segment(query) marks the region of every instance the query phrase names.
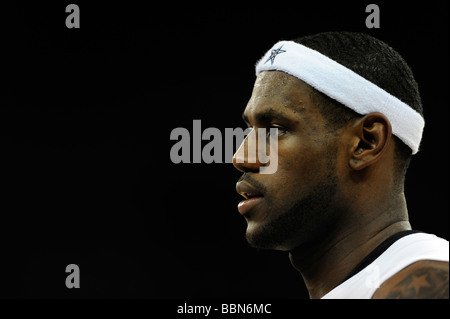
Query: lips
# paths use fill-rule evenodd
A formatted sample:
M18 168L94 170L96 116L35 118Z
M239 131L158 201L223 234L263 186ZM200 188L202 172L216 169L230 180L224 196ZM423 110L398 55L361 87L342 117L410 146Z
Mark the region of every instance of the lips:
M257 188L246 181L241 181L236 184L236 190L239 194L245 198L245 199L238 204L238 210L240 214L245 215L250 211L263 200L263 193L257 189Z

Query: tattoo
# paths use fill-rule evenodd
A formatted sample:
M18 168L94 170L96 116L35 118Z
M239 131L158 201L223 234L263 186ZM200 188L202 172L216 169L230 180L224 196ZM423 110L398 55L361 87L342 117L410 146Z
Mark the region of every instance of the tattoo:
M408 274L400 281L391 287L385 298L390 299L449 299L449 270L435 267L427 267L425 268L420 268Z

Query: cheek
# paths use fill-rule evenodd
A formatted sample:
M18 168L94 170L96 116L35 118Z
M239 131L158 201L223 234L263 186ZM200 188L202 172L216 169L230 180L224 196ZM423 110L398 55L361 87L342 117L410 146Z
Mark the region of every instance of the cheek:
M302 193L309 188L315 185L327 175L327 168L326 159L324 155L324 150L316 145L309 145L304 147L297 145L289 147L291 145L283 145L279 148L278 157L278 170L276 176L277 192Z

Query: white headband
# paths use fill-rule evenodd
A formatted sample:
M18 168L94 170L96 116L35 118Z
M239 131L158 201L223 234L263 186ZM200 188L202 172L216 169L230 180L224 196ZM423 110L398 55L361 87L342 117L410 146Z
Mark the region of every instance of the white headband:
M263 71L276 70L282 71L300 79L316 89L360 114L364 115L373 112L379 112L385 115L390 121L393 133L412 149L412 155L418 152L424 126L424 118L409 106L376 85L349 69L315 50L291 41L280 41L273 46L256 65L256 75Z

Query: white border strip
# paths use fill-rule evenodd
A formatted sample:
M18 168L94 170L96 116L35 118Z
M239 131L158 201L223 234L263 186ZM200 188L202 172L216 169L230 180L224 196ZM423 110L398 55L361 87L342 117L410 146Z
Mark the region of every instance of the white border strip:
M351 70L322 54L300 44L290 41L280 41L271 48L256 65L256 75L263 71L276 70L282 71L302 80L323 93L348 107L358 113L363 115L373 112L379 112L385 115L390 121L393 133L412 149L412 155L418 152L425 122L422 116L406 104L371 82Z

